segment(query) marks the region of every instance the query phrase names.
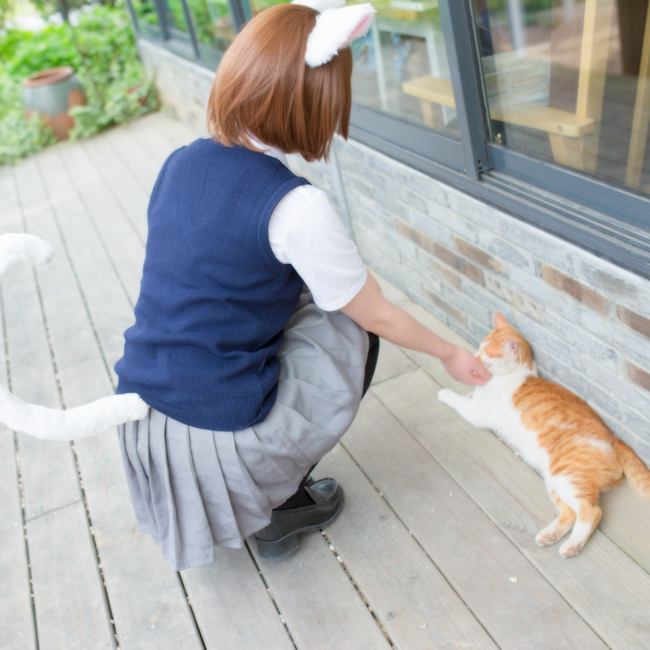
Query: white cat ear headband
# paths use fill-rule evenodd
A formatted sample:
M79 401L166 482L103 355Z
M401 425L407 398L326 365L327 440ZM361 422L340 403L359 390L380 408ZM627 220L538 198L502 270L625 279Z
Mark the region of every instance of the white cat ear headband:
M321 12L317 17L315 25L308 38L305 57L306 64L311 67L319 67L332 59L340 49L350 44L353 40L366 34L376 12L370 3L348 6L344 6L344 0L294 0L293 4L301 4Z

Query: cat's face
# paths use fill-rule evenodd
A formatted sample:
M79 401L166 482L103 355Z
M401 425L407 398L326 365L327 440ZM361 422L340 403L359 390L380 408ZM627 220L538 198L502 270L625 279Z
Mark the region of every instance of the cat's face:
M495 329L483 340L476 356L493 375L501 375L510 373L525 366L529 369L533 369L533 360L530 346L526 340L510 325L502 314L497 312L494 318Z

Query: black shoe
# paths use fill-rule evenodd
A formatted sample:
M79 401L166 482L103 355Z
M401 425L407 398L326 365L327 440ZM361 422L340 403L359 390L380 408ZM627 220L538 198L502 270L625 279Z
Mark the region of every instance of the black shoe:
M313 482L308 482L305 489L314 501L313 505L290 509L273 511L270 524L255 534L258 553L263 559L278 559L286 556L298 549L298 533L321 529L325 528L334 522L340 513L344 503L344 492L335 479L326 478Z

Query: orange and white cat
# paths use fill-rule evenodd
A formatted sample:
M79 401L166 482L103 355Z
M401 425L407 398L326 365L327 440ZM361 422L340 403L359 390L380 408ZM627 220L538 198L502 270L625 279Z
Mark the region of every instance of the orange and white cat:
M601 492L621 484L624 476L641 496L650 501L650 471L629 446L615 437L595 411L583 400L567 389L540 378L528 342L499 314L494 317L495 329L482 343L477 356L492 374L490 380L475 389L472 395L464 397L448 389L441 390L438 394L440 401L452 407L471 424L493 430L519 452L521 457L541 474L552 499L559 510L559 517L536 535L536 541L541 546L553 545L572 529L570 537L560 548L559 553L566 558L578 554L598 525L602 514L597 501Z

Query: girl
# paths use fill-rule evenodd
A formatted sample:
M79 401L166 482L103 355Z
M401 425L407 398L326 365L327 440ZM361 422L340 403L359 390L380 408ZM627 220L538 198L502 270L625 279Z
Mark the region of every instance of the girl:
M221 60L209 99L208 120L213 139L199 140L173 153L164 164L150 199L148 241L135 325L126 331L124 355L115 368L119 378L116 400L136 399L135 414L118 431L130 491L140 529L151 534L175 571L214 561L215 545L238 548L254 533L261 557L281 557L297 549L297 533L329 526L341 511L344 494L334 479L310 480L309 471L349 428L371 379L378 352L377 337L437 356L454 379L474 386L487 380L490 374L471 353L438 337L383 297L377 281L367 273L352 241L324 193L287 169L285 153L300 153L308 162L327 157L335 132L347 138L351 104L352 39L367 32L374 11L369 3L319 12L304 5L273 6L259 14L242 30Z

